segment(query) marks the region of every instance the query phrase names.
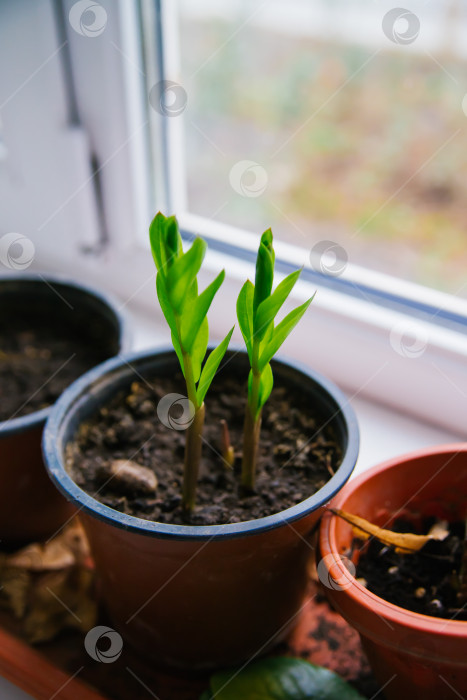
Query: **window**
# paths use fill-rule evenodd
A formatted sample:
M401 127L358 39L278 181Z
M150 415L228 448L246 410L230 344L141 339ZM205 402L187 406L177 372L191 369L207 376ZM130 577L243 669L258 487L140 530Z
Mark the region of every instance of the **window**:
M15 69L2 75L0 90L4 157L0 158L2 232L16 231L33 240L36 267L81 275L120 294L122 306L139 304L155 313L154 272L146 241L147 221L156 208L176 212L188 237L199 231L210 240L209 265L227 268L228 276L212 316L212 333L219 337L229 328L241 279L251 273L258 233L271 224L277 239L278 267L284 274L291 265L305 265L297 297L319 290L308 317L284 350L336 379L351 395L367 396L450 428L464 431L467 402L465 268L467 252L463 234L463 141L466 137L460 72L463 46L457 30L464 3L408 3L407 15L395 17L392 3L289 0L224 1L152 0L88 1L19 0L2 7L0 59ZM441 51L448 41L451 54Z

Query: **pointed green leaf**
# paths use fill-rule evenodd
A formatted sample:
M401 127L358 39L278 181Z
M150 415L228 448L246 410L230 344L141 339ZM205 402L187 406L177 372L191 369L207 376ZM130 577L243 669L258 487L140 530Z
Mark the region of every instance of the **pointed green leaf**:
M314 297L314 295L309 300L289 313L278 325L274 330L270 341L262 352L259 362L259 368L262 370L266 365L270 361L301 318L311 303Z
M271 294L274 272L274 263L275 257L272 244L273 238L271 229L269 229L262 235L259 247L256 262L255 287L254 291L253 310L255 314L260 303L266 299Z
M265 367L261 375L260 384L259 409L263 407L270 395L273 387L273 375L270 363L268 363Z
M166 218L165 227L165 240L168 252L171 254L168 258L167 262L170 265L172 261L177 259L183 252L182 241L179 230L178 223L174 215Z
M189 352L194 342L202 321L206 316L214 297L222 283L225 277L224 269L207 288L189 304L187 304L182 316L181 331L182 344L185 350Z
M262 351L267 345L270 341L272 337L274 330L274 326L272 322L268 325L266 332L259 345L259 356L261 356Z
M172 332L171 335L171 340L178 358L183 375L185 376L185 371L184 367L183 356L177 336Z
M210 680L210 688L212 696L219 700L313 700L363 700L363 696L335 673L322 667L311 664L301 659L286 657L270 657L249 664L241 669L232 669L215 673Z
M177 326L174 312L170 304L165 283L165 279L159 271L156 278L156 289L158 298L162 311L172 333L176 335L178 334Z
M199 271L205 255L207 244L200 238L196 238L191 247L186 253L181 255L173 264L168 271L167 276L166 285L170 301L174 308L179 312L184 304L187 291L191 286Z
M289 295L299 277L301 270L297 270L288 275L277 287L273 293L259 305L255 315L254 324L254 329L255 337L261 340L264 336L271 322L273 321L279 310Z
M154 218L149 227L149 233L151 249L155 264L158 271L163 272L165 265L165 239L164 234L166 218L160 211Z
M250 280L247 280L244 284L239 294L236 307L238 320L240 329L245 342L250 361L251 364L252 360L252 350L253 328L253 308L254 286Z
M165 276L173 263L182 251L181 238L178 229L178 224L175 217L165 217L160 211L154 218L150 225L149 233L151 249L154 261L158 272Z
M199 404L201 405L209 388L228 347L234 328L233 326L232 328L224 339L210 354L203 368L199 383L197 390L197 399Z
M192 364L193 378L195 383L198 382L201 371L201 367L205 357L207 349L209 333L208 321L206 317L201 324L199 330L192 347L190 353Z

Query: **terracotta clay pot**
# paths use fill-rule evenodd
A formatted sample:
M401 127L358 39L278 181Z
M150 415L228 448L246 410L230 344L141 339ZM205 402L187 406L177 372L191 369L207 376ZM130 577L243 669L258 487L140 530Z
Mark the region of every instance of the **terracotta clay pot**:
M28 542L42 540L52 535L74 513L74 508L51 483L43 464L41 445L43 427L51 409L46 408L39 411L0 422L0 539L2 548L16 548ZM44 278L21 274L16 277L7 276L0 279L0 315L3 319L6 314L34 314L36 318L44 317L49 324L51 320L56 321L58 334L61 322L72 316L76 327L86 329L93 323L101 329L96 340L105 357L111 357L128 346L128 335L124 321L112 302L99 292L74 282L50 277Z
M387 602L369 591L357 582L350 572L344 553L348 552L353 538L351 526L327 511L322 520L319 539L320 559L318 570L330 602L359 633L374 673L384 690L387 700L441 700L467 696L467 622L436 618L412 612ZM465 518L467 513L467 444L454 444L423 450L388 461L367 471L357 478L351 480L332 502L332 506L363 517L381 526L390 527L395 517L416 517L435 516L453 521Z
M162 524L125 515L98 502L79 488L65 471L63 457L65 448L76 432L77 428L118 392L127 389L137 376L170 376L177 371L178 361L172 349L152 353L144 353L127 358L127 362L111 361L90 372L68 389L57 404L47 424L44 436L44 454L51 477L62 491L78 508L89 538L103 600L112 623L125 639L160 666L194 669L204 669L238 663L268 650L287 635L297 621L306 590L307 564L311 554L309 536L323 506L341 488L352 472L358 453L358 430L354 414L341 392L328 381L305 368L276 361L272 364L276 382L308 396L311 410L317 409L323 418L334 430L344 455L341 466L323 488L305 501L280 513L253 521L206 527ZM230 367L242 378L249 374L246 353L230 351L227 356Z

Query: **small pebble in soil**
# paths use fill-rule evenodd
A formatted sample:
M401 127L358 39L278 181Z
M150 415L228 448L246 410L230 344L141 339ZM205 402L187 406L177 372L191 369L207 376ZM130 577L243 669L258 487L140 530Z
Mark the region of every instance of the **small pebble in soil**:
M147 495L153 495L157 488L158 483L157 478L153 471L132 461L123 459L116 459L109 464L101 466L99 474L102 481L111 480L111 488L115 491L122 492L137 493Z
M428 603L428 607L432 613L440 614L443 610L443 606L440 600L435 598Z
M388 573L391 575L395 575L397 574L399 570L397 566L392 566L388 569Z
M415 597L420 599L424 597L426 593L426 589L422 587L418 587L415 591Z
M368 584L365 578L361 577L360 577L356 579L356 581L366 588L368 585Z

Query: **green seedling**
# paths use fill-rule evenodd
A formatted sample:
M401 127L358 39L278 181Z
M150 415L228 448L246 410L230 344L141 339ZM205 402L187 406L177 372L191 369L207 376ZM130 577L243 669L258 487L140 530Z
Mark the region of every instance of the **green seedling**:
M296 270L286 277L272 293L275 256L271 229L262 234L256 264L255 285L249 279L242 287L237 302L237 315L239 324L246 346L250 363L250 371L248 381L248 398L245 417L243 442L242 485L246 490L254 490L256 473L256 463L261 423L262 409L273 388L273 375L270 363L275 354L301 318L312 301L313 297L287 314L280 323L274 325L275 318L298 280L301 270Z
M209 335L207 314L216 293L224 280L225 272L221 271L203 292L199 294L197 278L207 249L207 243L198 236L187 251L183 251L182 242L176 217L166 217L159 212L150 225L150 245L157 270L156 285L159 303L171 331L172 343L177 354L186 384L187 396L191 404L193 415L186 434L182 503L185 511L191 512L195 504L196 491L202 448L202 436L205 413L204 399L227 348L234 328L205 360Z

